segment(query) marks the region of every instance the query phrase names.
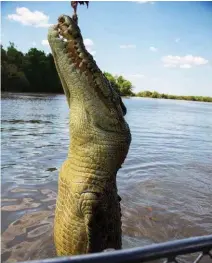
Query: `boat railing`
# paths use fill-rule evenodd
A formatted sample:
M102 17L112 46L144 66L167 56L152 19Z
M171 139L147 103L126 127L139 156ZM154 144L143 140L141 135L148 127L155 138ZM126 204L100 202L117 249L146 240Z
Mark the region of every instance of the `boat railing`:
M64 257L58 257L50 259L39 260L29 261L35 263L99 263L133 263L150 262L177 263L188 263L197 263L212 262L212 235L194 237L171 241L163 243L159 243L137 248L126 249L110 251L106 251L99 253L95 253L83 255Z

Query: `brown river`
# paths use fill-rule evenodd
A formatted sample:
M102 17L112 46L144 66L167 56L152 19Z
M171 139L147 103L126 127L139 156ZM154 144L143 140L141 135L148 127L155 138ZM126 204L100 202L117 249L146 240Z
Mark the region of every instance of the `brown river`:
M130 126L132 135L132 142L128 156L123 166L119 171L117 180L119 193L122 198L123 248L134 247L195 236L207 235L212 233L212 103L208 103L152 99L132 98L123 100L128 110L126 118ZM58 172L67 154L69 142L68 131L68 109L65 96L61 95L40 94L2 93L1 106L2 113L1 134L1 222L2 262L18 262L27 260L42 259L55 256L54 244L52 234L57 185Z

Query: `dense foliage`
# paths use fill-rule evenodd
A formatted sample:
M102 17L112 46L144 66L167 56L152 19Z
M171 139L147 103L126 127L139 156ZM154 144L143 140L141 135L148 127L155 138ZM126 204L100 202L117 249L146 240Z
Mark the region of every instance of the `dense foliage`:
M1 45L1 80L2 78L1 89L3 91L8 91L31 92L42 92L59 93L63 92L63 90L59 78L57 74L52 55L50 54L46 55L45 52L39 50L35 48L31 48L26 54L24 54L16 49L13 43L10 44L6 51Z
M186 96L170 95L162 93L162 94L159 93L155 91L151 92L152 91L142 91L136 94L138 95L136 96L140 97L144 97L157 98L166 99L183 100L195 101L208 102L212 102L212 97L194 96Z
M104 73L107 78L113 85L113 86L116 90L121 96L135 96L135 95L132 91L133 87L131 82L125 79L121 76L114 76L111 74L107 72L104 72Z
M1 45L1 90L11 92L32 92L59 93L63 93L63 89L58 75L55 66L52 54L48 54L35 48L31 48L28 52L24 54L15 47L14 43L10 43L10 44L6 51ZM212 97L192 96L179 96L175 95L161 94L155 91L142 91L136 94L133 93L133 87L131 82L127 80L122 76L114 76L108 72L104 72L105 75L119 94L122 96L132 96L156 98L169 99L187 100L208 102L212 102Z
M41 51L36 48L32 48L25 54L15 48L14 42L10 44L6 51L1 45L1 77L2 81L1 86L1 90L11 92L15 91L18 92L35 92L58 93L63 93L63 89L58 76L55 66L52 54L45 54L45 52ZM106 77L113 83L113 85L121 96L129 96L133 95L132 90L132 84L121 76L115 77L109 73L105 73Z

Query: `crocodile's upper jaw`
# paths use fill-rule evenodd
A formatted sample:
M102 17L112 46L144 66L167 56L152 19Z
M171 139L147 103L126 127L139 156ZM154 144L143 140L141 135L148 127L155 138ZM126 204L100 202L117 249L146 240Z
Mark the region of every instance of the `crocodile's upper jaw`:
M77 99L77 104L81 103L86 106L88 111L97 114L96 109L100 109L101 113L99 117L106 116L112 121L116 120L116 122L123 121L123 111L120 102L120 97L111 86L109 82L96 64L91 54L85 48L80 30L78 26L70 17L63 15L58 19L59 24L50 28L48 34L48 39L53 55L57 69L59 75L70 107L71 107L71 103L76 103ZM66 41L63 41L65 37Z

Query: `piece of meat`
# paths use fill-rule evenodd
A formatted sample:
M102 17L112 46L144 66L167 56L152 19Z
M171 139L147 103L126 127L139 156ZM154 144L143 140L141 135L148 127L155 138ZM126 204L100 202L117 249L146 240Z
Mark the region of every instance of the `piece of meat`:
M82 5L86 4L88 8L89 2L90 1L71 1L71 5L74 10L74 14L76 15L77 9L78 4Z

